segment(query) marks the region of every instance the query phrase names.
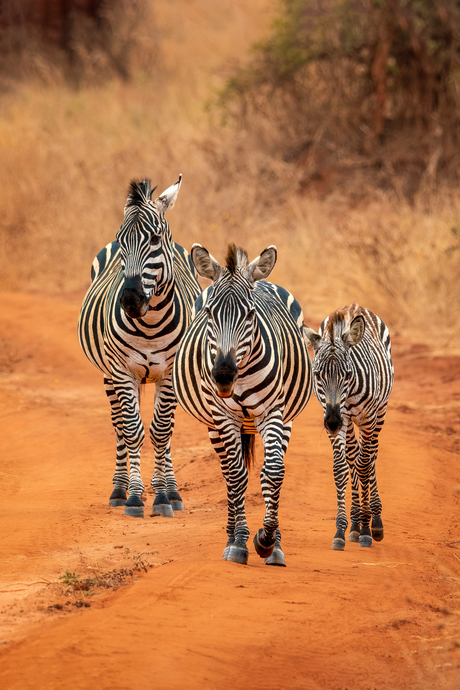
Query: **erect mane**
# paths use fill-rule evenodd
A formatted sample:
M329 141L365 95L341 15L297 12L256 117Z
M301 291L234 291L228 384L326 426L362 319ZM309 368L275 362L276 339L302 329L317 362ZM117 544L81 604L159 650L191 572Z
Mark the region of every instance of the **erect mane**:
M343 334L349 326L351 322L358 314L362 313L362 309L357 304L353 303L353 304L346 306L331 313L328 318L326 328L325 335L333 344L337 339L341 339Z
M228 245L226 260L226 267L233 276L236 272L236 268L243 268L247 267L248 263L248 256L246 251L242 248L237 246L233 243Z
M142 180L132 179L130 183L127 200L125 207L126 208L134 206L139 206L151 200L152 193L153 193L157 187L151 188L151 180L147 179Z

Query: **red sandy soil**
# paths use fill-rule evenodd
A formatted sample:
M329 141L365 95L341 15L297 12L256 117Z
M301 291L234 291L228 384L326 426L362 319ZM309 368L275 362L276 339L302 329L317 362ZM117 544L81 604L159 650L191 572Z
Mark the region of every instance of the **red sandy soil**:
M175 469L186 510L172 518L129 518L108 505L114 462L115 439L100 375L85 359L76 340L76 327L80 298L61 300L34 295L2 294L0 349L1 420L0 679L1 690L90 689L131 690L139 685L160 690L249 689L388 690L460 688L460 554L459 507L460 356L441 354L394 336L396 380L381 440L378 474L386 539L368 550L348 542L344 552L331 551L336 503L330 447L318 403L313 399L295 424L287 456L280 514L287 568L266 567L252 547L247 567L220 560L225 543L226 496L218 462L209 444L206 429L179 410L173 442ZM264 512L258 477L262 454L258 438L258 465L251 475L247 498L248 521L252 534L261 526ZM146 442L142 467L146 487L153 471L153 451ZM93 577L94 583L82 590L60 579L66 572L75 573L80 583ZM153 405L153 387L146 387L142 405L147 422Z

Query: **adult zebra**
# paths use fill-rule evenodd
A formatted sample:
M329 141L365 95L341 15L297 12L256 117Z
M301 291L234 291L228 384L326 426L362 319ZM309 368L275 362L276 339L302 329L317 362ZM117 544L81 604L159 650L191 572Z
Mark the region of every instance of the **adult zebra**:
M178 349L173 368L173 385L178 401L185 410L207 426L211 442L219 457L227 488L228 515L227 530L228 539L223 556L224 560L247 564L249 554L246 544L249 534L245 513L244 502L248 479L247 467L252 455L255 432L259 432L263 440L265 457L261 474L261 483L266 509L263 525L254 538L256 551L269 565L285 565L284 556L280 546L281 534L278 528L278 509L280 492L284 474L284 456L290 439L292 420L303 410L311 394L311 364L301 331L303 316L299 305L292 295L283 288L265 281L271 272L276 261L276 247L270 246L249 264L246 252L233 244L228 247L226 266L222 268L202 245L194 244L191 251L192 259L199 274L213 281L212 285L199 297L195 305L196 315Z
M390 336L387 328L381 319L370 311L353 303L332 313L321 324L319 334L305 326L303 332L307 344L311 344L314 350L313 369L315 394L324 409L324 424L333 448L334 474L337 493L337 505L336 532L332 545L332 550L343 550L345 546L345 532L348 524L345 507L345 494L349 473L352 487L351 526L348 540L366 547L372 546L372 539L382 541L384 533L381 517L382 506L377 488L376 467L379 434L384 423L388 399L393 385L393 369ZM354 425L359 428L359 446L355 435ZM372 514L372 535L369 527ZM361 488L361 504L359 494L359 484Z
M154 382L156 386L153 421L150 426L150 437L155 450L155 470L151 483L155 491L153 512L173 517L173 510L183 510L171 461L170 440L174 424L174 412L177 405L171 382L171 370L177 347L189 323L193 303L201 290L189 254L180 246L172 242L171 232L164 213L175 205L181 182L181 177L154 201L150 180L132 180L125 208L124 219L115 241L107 245L95 258L92 268L92 282L82 304L78 326L78 335L83 351L91 362L103 372L105 390L110 402L112 422L117 435L116 467L109 504L113 506L125 505L124 514L136 517L144 517L144 505L141 497L144 489L140 469L140 452L145 437L139 407L140 384Z

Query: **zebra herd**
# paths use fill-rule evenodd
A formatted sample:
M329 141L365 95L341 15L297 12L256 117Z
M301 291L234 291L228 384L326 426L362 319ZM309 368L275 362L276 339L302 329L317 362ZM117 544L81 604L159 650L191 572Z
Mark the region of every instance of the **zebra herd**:
M95 258L92 268L92 282L81 307L78 329L79 342L87 358L102 371L117 440L116 465L109 505L123 506L126 516L144 517L140 456L144 435L139 402L141 383L155 383L155 404L149 435L155 452L153 513L171 517L183 507L172 465L170 443L177 403L207 427L211 444L218 455L227 490L227 540L222 559L247 564L249 554L245 502L249 466L253 457L255 433L261 434L265 455L260 476L265 508L263 525L254 536L254 548L267 565L285 565L278 519L279 498L284 475L284 458L290 439L292 422L307 405L313 389L324 410L324 424L333 448L333 464L337 495L336 532L331 549L343 551L348 523L345 507L345 493L349 476L351 481L351 526L348 538L366 548L383 539L382 508L375 479L378 441L393 380L390 337L385 324L373 313L355 304L337 310L324 320L317 333L303 324L302 308L286 289L267 281L277 259L276 247L270 246L250 263L246 251L230 243L223 267L201 244L193 244L190 254L174 242L164 213L175 205L182 178L154 200L150 180L131 181L122 224L115 241L107 245ZM202 293L195 272L213 282ZM314 359L310 361L308 346L313 347ZM355 436L354 425L359 428L359 442Z

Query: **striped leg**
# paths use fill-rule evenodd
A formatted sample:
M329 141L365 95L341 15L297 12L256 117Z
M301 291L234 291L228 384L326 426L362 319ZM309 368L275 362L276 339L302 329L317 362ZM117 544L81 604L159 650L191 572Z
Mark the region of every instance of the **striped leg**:
M348 419L346 437L346 457L349 468L349 472L351 485L351 494L352 494L350 515L351 519L351 524L348 541L355 542L359 542L360 526L360 511L359 488L359 478L356 469L356 461L359 455L359 445L357 440L353 423L351 419Z
M372 537L375 541L379 541L383 540L384 534L384 530L383 523L381 518L382 506L378 491L376 473L376 464L378 452L378 447L379 435L384 423L387 405L386 404L378 411L377 420L377 424L374 433L373 440L373 458L370 473L370 507L372 515L372 522L371 527Z
M226 462L221 460L222 471L227 483L227 496L231 496L229 503L233 502L234 522L234 543L230 545L226 560L247 564L249 552L246 545L249 533L245 512L245 494L248 482L248 472L243 460L240 424L234 420L229 419L226 415L220 415L213 412L214 422L226 454ZM232 525L231 513L229 509L229 520L227 528L228 535Z
M348 523L345 505L345 498L349 472L346 457L346 432L343 427L335 437L330 438L333 450L333 470L336 487L337 497L336 533L332 545L332 550L344 550L345 544L345 533Z
M151 481L151 485L155 492L155 497L152 510L153 514L158 514L167 517L174 517L172 501L178 510L183 510L182 500L177 490L177 483L174 475L171 458L170 447L171 436L174 426L174 415L177 405L177 401L174 395L171 382L171 375L162 381L161 385L156 385L154 414L150 428L150 437L155 453L155 470Z
M360 428L360 452L359 457L356 463L356 468L359 478L361 490L361 508L360 515L361 527L359 540L360 546L367 547L372 547L372 540L370 528L371 513L370 502L370 482L372 474L372 467L374 464L374 450L377 439L375 435L375 424L369 426Z
M126 504L127 496L127 490L129 482L129 476L127 467L128 453L126 445L123 436L123 423L121 409L117 395L116 395L112 380L108 377L104 377L104 387L111 406L111 417L113 426L115 430L117 439L116 460L116 466L115 473L113 477L113 490L109 500L109 506L120 506Z
M274 550L277 538L279 543L281 535L278 529L279 523L278 517L279 499L285 471L284 462L284 455L290 436L290 424L283 426L282 414L281 410L276 409L264 417L260 422L256 420L256 427L262 438L264 446L264 462L260 477L261 481L262 493L264 497L266 509L263 526L257 533L254 539L254 543L257 553L264 558L270 557ZM278 542L278 548L283 555Z
M123 438L129 453L129 497L125 505L124 514L134 517L144 517L144 505L141 497L144 490L140 469L140 454L144 439L144 431L139 408L139 390L137 382L130 377L119 372L113 381L114 389L120 405L122 421Z
M231 548L235 542L235 511L232 492L230 483L228 461L224 445L218 432L214 429L208 428L208 432L211 443L214 449L218 455L220 460L222 472L226 483L227 491L227 499L228 515L226 531L227 531L227 543L224 549L222 560L228 560L228 556Z

